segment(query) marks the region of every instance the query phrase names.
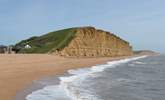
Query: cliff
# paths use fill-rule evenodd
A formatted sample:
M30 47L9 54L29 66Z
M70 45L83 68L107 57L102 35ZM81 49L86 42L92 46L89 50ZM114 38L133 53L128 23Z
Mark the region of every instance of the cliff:
M24 40L17 44L16 43L16 47L23 46L27 45L27 44L31 46L33 48L27 48L29 49L24 48L19 51L19 52L30 53L52 53L58 55L63 56L87 57L92 57L111 56L111 57L118 56L125 56L132 55L133 53L132 48L128 42L113 34L112 33L101 30L96 29L93 27L80 27L76 28L72 28L58 31L52 32L42 36L28 39L29 40Z
M112 33L101 30L96 29L93 27L81 27L83 28L78 28L76 29L76 33L74 38L69 44L69 45L62 50L60 51L56 51L56 53L62 56L75 56L84 57L84 56L88 57L92 57L92 56L96 57L101 56L113 56L111 57L118 56L124 56L131 55L133 54L132 49L132 48L128 42L113 34Z

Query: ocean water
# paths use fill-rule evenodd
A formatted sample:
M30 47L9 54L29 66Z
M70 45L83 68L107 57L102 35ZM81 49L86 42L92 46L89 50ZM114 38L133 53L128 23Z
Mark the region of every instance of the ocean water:
M93 66L89 68L85 68L74 70L70 70L68 71L68 75L57 77L59 78L59 82L58 84L48 85L44 87L41 89L34 91L30 94L26 96L26 100L165 100L165 56L145 56L137 57L126 59L116 61L108 62L105 64L101 65Z

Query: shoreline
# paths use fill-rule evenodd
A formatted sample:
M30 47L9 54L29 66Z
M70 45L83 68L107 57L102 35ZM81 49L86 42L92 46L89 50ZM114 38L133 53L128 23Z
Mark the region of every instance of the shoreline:
M0 82L0 89L1 87L0 93L0 97L4 100L23 100L21 99L28 93L29 95L29 93L31 89L28 90L29 92L23 93L23 91L28 89L29 87L27 86L34 86L34 82L43 79L45 77L49 78L58 75L62 75L68 71L70 69L75 69L88 67L100 64L103 64L109 61L119 60L122 59L137 56L141 56L139 55L128 56L120 57L112 57L84 58L68 58L58 57L53 55L43 54L13 54L11 55L0 55L0 66L2 66L4 67L0 67L0 80L5 80L2 82ZM33 87L34 90L42 88L43 86L36 88L38 86L35 86L35 88ZM17 94L21 93L22 93L22 98L20 94L17 98Z

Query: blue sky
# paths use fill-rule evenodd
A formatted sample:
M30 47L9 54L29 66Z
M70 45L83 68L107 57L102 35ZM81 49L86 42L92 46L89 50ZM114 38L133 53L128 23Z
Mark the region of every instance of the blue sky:
M65 28L81 26L91 26L113 32L114 33L122 38L127 40L133 45L134 49L150 49L165 53L165 28L164 30L165 22L165 0L0 0L0 44L13 44L23 39L36 35L41 35L48 32Z

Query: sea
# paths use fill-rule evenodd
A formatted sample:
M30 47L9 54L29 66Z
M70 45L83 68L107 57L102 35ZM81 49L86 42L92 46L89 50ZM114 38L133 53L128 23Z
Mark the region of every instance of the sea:
M68 70L68 74L58 76L57 77L52 79L56 80L54 83L48 84L49 82L44 81L40 81L40 84L45 84L45 86L40 89L33 91L26 96L25 99L28 100L165 100L165 55L149 56L147 56L143 55L145 56L135 57L129 58L116 61L111 61L104 64L93 66L86 68L76 69L72 70Z

